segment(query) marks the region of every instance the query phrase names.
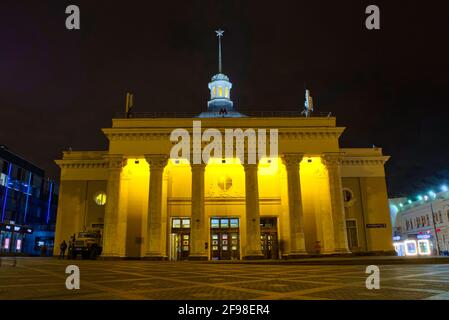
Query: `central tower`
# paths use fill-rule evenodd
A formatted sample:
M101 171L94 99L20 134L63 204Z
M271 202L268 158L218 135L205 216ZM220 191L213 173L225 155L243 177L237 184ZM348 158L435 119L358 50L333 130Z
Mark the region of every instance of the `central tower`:
M243 115L239 113L234 111L234 107L233 102L230 98L231 91L232 87L232 83L229 81L229 77L222 72L222 47L221 42L224 32L224 31L220 29L215 31L218 38L218 73L211 78L211 82L207 85L210 91L210 99L208 102L208 111L200 114L199 117L242 117Z

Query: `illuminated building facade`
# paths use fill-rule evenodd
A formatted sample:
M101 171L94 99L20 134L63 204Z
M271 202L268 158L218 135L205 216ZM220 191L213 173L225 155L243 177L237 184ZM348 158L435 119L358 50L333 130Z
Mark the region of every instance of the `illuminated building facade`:
M43 170L14 153L5 146L0 146L0 254L7 255L17 255L21 254L32 255L40 255L42 246L46 246L50 255L53 250L58 194L58 186L46 178Z
M399 253L406 255L405 248L400 245L406 241L409 241L410 251L409 255L420 255L418 246L418 242L428 241L430 245L429 247L430 251L425 254L440 255L449 255L449 192L447 187L443 186L440 192L430 192L425 195L420 195L415 199L399 198L390 200L390 209L393 222L394 240L397 251L404 251ZM416 251L413 250L413 240L416 244Z
M231 97L232 84L221 70L221 52L218 72L209 83L210 96L207 111L191 116L159 116L152 114L136 114L116 117L112 122L112 127L102 129L109 141L109 150L94 152L64 152L62 159L55 162L61 167L60 193L56 241L68 240L73 234L84 229L99 228L103 230L103 257L125 258L214 260L223 259L261 259L296 258L310 254L346 254L352 252L392 253L393 249L384 167L388 157L383 155L380 148L353 149L339 148L339 138L345 129L336 125L336 119L327 115L304 117L299 113L274 113L268 116L242 114L235 110ZM192 136L195 121L201 121L201 135L210 129L223 133L227 129L251 130L255 128L277 131L277 156L261 158L257 164L250 164L237 157L213 157L206 163L195 164L190 157L178 159L170 157L174 142L170 140L171 132L182 127ZM244 143L244 159L255 144L246 139ZM265 144L270 145L274 137L270 135ZM207 148L207 143L203 142L201 146ZM222 33L217 32L220 41ZM193 147L191 155L196 156Z

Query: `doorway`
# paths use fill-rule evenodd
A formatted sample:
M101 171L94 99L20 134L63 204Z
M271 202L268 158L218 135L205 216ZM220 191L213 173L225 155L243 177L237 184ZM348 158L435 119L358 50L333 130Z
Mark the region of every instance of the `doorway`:
M240 251L239 228L239 218L223 218L211 218L211 260L236 260L240 259Z
M265 259L278 259L279 257L278 233L277 226L277 217L264 217L260 218L261 238L261 249Z
M190 253L190 218L172 218L171 230L170 243L170 255L169 259L173 261L182 260L186 260Z

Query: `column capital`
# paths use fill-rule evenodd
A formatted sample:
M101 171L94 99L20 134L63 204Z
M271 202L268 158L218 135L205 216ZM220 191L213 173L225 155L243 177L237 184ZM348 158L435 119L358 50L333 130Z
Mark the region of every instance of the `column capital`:
M304 156L304 153L285 153L281 155L282 161L287 168L290 167L298 167L299 169L299 165L302 160Z
M108 168L111 169L122 169L127 163L127 159L121 154L108 154L104 156L104 159L108 161Z
M197 170L201 171L205 170L206 166L206 164L205 163L202 163L198 164L190 164L191 169L192 173L193 171L197 171Z
M258 168L259 161L256 161L258 162L254 164L244 163L242 165L243 167L245 172L255 170L256 170L257 172Z
M322 158L323 164L327 167L332 167L339 166L344 158L345 153L343 152L330 152L328 153L324 153L322 154Z
M150 170L155 169L164 169L168 162L169 157L165 154L145 154L144 156L146 160L150 166Z

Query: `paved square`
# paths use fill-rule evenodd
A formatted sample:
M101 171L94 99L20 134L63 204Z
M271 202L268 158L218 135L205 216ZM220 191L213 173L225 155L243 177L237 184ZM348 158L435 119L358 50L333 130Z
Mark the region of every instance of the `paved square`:
M270 265L256 264L230 264L195 262L106 261L60 260L53 258L8 258L2 257L0 268L0 299L71 299L90 300L123 299L190 300L235 300L258 299L263 300L280 299L284 300L297 299L367 300L376 299L400 300L407 299L449 299L449 264L416 264L380 265L381 290L369 290L364 286L367 276L364 265L305 265L279 264ZM65 271L66 267L72 264L80 268L81 290L66 290L65 281L68 275Z

